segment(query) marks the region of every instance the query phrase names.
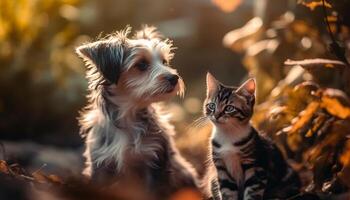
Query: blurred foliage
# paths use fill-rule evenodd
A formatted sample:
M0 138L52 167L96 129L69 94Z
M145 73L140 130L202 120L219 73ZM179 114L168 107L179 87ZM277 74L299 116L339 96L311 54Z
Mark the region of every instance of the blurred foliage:
M350 8L350 2L346 0L340 1L331 1L299 0L297 10L304 6L309 9L308 15L319 15L320 24L295 15L296 12L288 11L275 20L267 22L258 17L252 19L241 28L233 30L225 35L223 42L225 46L244 55L243 61L251 76L256 77L258 84L258 102L253 119L255 126L262 132L273 138L302 178L304 186L303 191L317 194L321 197L328 199L326 195L346 192L350 187L350 166L349 162L350 124L350 69L348 63L350 50L349 19L344 7Z
M309 1L299 0L298 3L303 5L307 7L311 10L313 10L311 11L315 10L315 8L322 6L323 6L323 2L322 0L316 1ZM324 3L327 8L331 8L332 7L331 4L329 4L326 0L325 3Z
M8 164L5 160L0 160L0 187L0 199L41 200L94 200L98 199L111 200L154 200L155 198L151 196L142 188L138 187L137 180L132 180L121 187L117 184L113 184L107 187L102 188L98 185L91 183L83 176L76 176L76 177L64 180L58 176L52 174L48 175L41 171L41 168L31 173L27 171L17 164ZM167 199L172 200L200 200L202 199L198 191L192 188L181 188ZM157 197L157 199L165 199L162 197ZM6 183L6 186L1 184ZM15 189L16 194L13 193Z
M350 0L303 0L289 1L257 0L253 1L257 11L255 16L240 28L228 32L223 39L223 45L243 57L242 61L250 76L256 77L258 84L257 104L253 119L254 124L261 132L270 136L282 150L292 165L299 173L304 185L303 191L316 194L324 199L329 199L328 195L348 192L350 185L350 72L348 63L350 55ZM82 65L73 52L74 46L89 38L81 34L81 2L77 0L1 0L0 5L0 127L2 138L26 138L26 134L31 133L27 138L42 137L45 133L58 131L63 144L69 143L62 134L75 132L77 111L83 105L85 84ZM9 188L33 187L47 189L36 194L37 199L50 199L56 193L68 195L67 199L109 199L116 198L115 193L101 193L97 187L85 183L81 180L71 182L54 175L47 175L39 170L29 173L17 165L0 161L0 187L3 182L15 184ZM200 131L186 135L181 133L177 140L177 144L185 156L200 170L206 157L207 145L211 127L207 126ZM174 116L174 120L180 133L187 130L189 116L198 115L201 109L201 101L196 97L187 97L182 106L174 102L167 104ZM219 49L212 49L206 54L195 54L205 44L198 44L191 38L182 43L192 43L199 49L182 49L183 57L190 54L191 62L199 61L207 62L206 58L221 61L220 53L212 54ZM246 1L236 0L212 0L212 3L227 13L239 10ZM133 14L134 7L119 6L118 11L123 14L121 19L131 21L144 20L144 15ZM201 22L206 33L198 31L198 41L208 41L217 30L207 29L212 24ZM174 199L198 199L195 192L186 190L174 196ZM113 29L107 25L112 21L120 19L114 13L106 20L101 20L100 26L104 29ZM225 67L220 73L233 79L232 68ZM197 96L205 82L198 82L192 84ZM155 12L163 13L164 8L148 5ZM192 68L186 73L198 76L197 71ZM191 6L184 6L183 10L192 14ZM191 24L188 21L181 19L179 24ZM106 5L114 11L111 1L105 1L111 3ZM348 194L338 199L349 199ZM11 132L15 126L18 133ZM129 5L126 0L120 5ZM285 7L275 6L277 2ZM166 7L166 2L158 5ZM125 193L136 192L129 189ZM147 15L151 18L158 15ZM135 1L136 6L141 1ZM214 45L212 40L208 45ZM211 23L219 21L215 19Z
M79 31L79 27L77 23L77 6L79 6L79 0L7 0L1 0L0 5L0 88L1 93L0 102L0 127L3 138L16 137L26 138L25 134L36 132L32 137L39 137L48 132L53 132L59 127L73 127L68 124L77 123L74 119L77 113L72 111L77 110L81 103L85 88L85 82L81 75L84 71L73 51ZM16 125L18 133L10 132ZM44 118L51 113L55 113L54 117Z
M211 1L223 11L226 12L231 12L235 10L241 3L242 5L242 0L213 0Z

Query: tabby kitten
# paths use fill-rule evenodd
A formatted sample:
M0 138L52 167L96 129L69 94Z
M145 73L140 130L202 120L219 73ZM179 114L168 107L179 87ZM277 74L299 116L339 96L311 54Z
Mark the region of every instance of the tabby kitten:
M298 194L300 184L298 176L286 162L278 148L269 140L257 132L251 125L249 121L253 113L253 109L255 101L255 92L256 84L254 79L249 79L238 88L225 86L208 73L207 76L207 97L204 103L204 113L206 118L209 118L213 126L212 139L211 137L212 158L218 173L218 178L222 199L227 200L231 199L236 200L283 199Z

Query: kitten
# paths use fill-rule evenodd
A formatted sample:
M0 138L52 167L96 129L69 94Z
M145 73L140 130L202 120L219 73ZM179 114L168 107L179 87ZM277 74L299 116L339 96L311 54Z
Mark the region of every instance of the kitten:
M222 197L225 200L231 199L236 200L282 199L298 194L300 182L298 176L286 162L278 148L269 140L257 132L251 125L249 121L253 113L253 109L255 101L255 92L256 84L254 79L249 79L238 88L225 86L208 73L207 76L207 97L204 103L204 116L209 119L213 125L212 138L211 137L212 158L218 174L218 180Z

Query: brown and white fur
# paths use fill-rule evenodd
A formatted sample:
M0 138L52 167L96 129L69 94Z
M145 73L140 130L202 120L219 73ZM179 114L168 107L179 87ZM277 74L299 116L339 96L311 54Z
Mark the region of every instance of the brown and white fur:
M289 166L278 147L268 138L263 134L260 133L251 125L250 120L254 111L256 84L254 79L249 79L239 87L224 86L209 73L207 75L207 97L204 103L204 112L205 118L209 119L213 126L211 141L212 159L217 170L219 185L223 200L251 200L274 199L287 199L298 194L300 185L299 178L295 171Z
M76 49L77 54L84 60L88 69L86 75L89 85L88 104L81 113L80 123L82 136L84 135L86 143L86 150L84 154L86 161L86 167L83 173L91 178L94 182L105 184L114 183L121 184L135 182L150 195L152 199L165 199L174 192L182 188L197 188L196 173L190 164L181 157L173 142L174 128L168 121L167 115L163 114L160 107L155 103L168 99L177 94L183 95L184 85L182 80L175 69L171 68L169 62L173 57L172 48L172 42L159 34L154 27L145 27L133 36L129 38L130 28L112 34L93 42L84 44Z

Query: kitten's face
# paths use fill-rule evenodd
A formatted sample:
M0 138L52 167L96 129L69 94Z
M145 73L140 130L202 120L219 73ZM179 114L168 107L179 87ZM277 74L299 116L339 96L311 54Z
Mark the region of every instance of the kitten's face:
M205 116L209 118L215 125L220 126L233 126L242 125L248 123L253 113L253 109L255 100L255 79L250 79L244 83L239 87L231 87L225 86L214 78L209 72L207 75L207 95L206 99L204 103L204 112Z

